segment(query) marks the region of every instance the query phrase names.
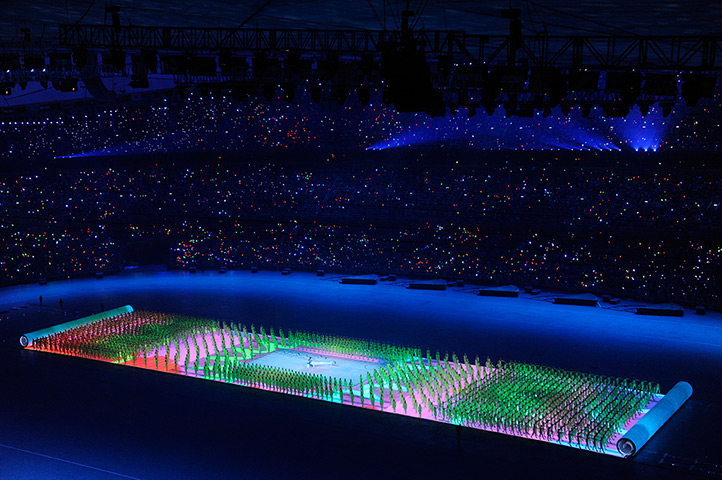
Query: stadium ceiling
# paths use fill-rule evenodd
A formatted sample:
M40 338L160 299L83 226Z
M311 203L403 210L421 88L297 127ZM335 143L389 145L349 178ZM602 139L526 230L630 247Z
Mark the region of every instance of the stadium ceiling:
M482 65L507 64L510 59L534 67L609 69L632 68L650 70L720 70L717 54L722 54L722 36L586 36L520 35L516 38L512 35L489 35L473 34L462 31L419 31L412 34L429 56L450 56L452 61ZM374 31L346 30L246 29L123 26L118 28L108 25L59 25L59 45L66 47L82 47L94 49L122 48L131 50L154 49L161 51L176 51L193 52L198 54L228 50L238 53L271 52L334 53L344 55L359 55L377 53L389 42L402 42L405 34L401 31L381 30Z
M524 35L511 18L509 35L484 35L455 31L413 31L406 22L399 30L356 30L211 28L60 24L58 41L45 45L25 41L5 47L0 58L0 92L7 106L0 107L0 114L13 114L58 107L59 103L106 104L151 96L159 98L183 88L225 88L240 96L260 94L271 100L279 91L288 102L300 86L309 89L314 102L329 96L341 100L354 90L365 104L372 90L383 94L383 102L401 112L423 112L436 117L461 108L486 110L490 114L501 104L511 115L530 116L536 109L547 115L558 105L566 115L573 104L583 107L601 106L607 116L624 116L637 104L643 112L656 103L667 112L681 99L688 105L695 105L699 99L713 97L717 88L722 36L580 36Z

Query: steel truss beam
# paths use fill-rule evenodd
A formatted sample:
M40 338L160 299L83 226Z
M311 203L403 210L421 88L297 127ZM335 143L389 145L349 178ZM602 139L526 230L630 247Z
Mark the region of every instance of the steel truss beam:
M427 54L436 57L447 55L456 63L508 65L511 58L515 64L526 64L531 67L581 68L608 70L635 68L649 70L692 70L711 71L720 69L717 58L722 51L722 36L523 36L520 48L514 48L507 35L487 35L471 34L461 31L422 31L412 33L424 46ZM101 49L117 48L127 50L152 49L165 52L178 51L200 53L211 53L223 50L251 54L257 51L273 52L334 53L345 55L359 55L378 52L385 42L401 42L401 32L395 31L194 28L190 27L155 27L95 25L63 25L59 29L59 41L62 46Z

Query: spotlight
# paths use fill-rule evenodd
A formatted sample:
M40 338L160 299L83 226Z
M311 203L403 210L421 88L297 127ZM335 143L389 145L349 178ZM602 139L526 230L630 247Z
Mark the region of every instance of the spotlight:
M270 102L274 97L275 93L275 87L272 85L265 85L263 88L263 95L266 100Z
M423 47L410 38L400 43L394 41L384 42L381 58L381 75L388 86L389 99L398 112L424 112L431 116L445 116L446 108L441 91L434 86L431 80L430 70Z
M370 99L370 91L368 87L361 87L358 92L359 100L362 105L366 105L369 103Z
M641 92L641 87L643 79L642 75L637 72L618 72L613 71L607 72L606 79L606 84L605 91L618 93L623 105L628 107L632 107L639 96Z
M61 92L77 92L77 85L78 79L72 78L65 78L67 79L55 80L51 83L55 89Z
M244 99L249 96L249 94L248 89L240 85L233 85L230 91L230 95L234 98L240 99Z
M645 76L643 90L646 95L657 96L674 97L678 95L677 86L677 78L676 74L657 73L647 72Z
M114 68L116 72L124 72L126 64L126 54L123 50L119 49L112 49L110 53L110 65Z
M563 98L567 95L568 87L568 75L563 74L561 70L553 68L532 68L528 88L532 92L537 92L541 94L540 98L552 108L560 104ZM542 106L537 106L538 109L542 109Z
M629 107L625 105L619 104L614 104L612 105L605 105L603 108L603 113L606 118L622 118L628 115L629 111Z
M523 118L532 118L534 115L534 109L533 105L527 104L523 104L517 106L516 112L514 112L518 117ZM551 115L551 110L550 113Z
M88 61L88 52L86 48L82 47L73 47L72 52L73 59L75 64L79 69L83 69L87 65Z
M374 73L374 72L378 71L379 67L373 56L369 55L362 55L359 65L364 75L371 77Z
M598 87L600 75L599 71L578 70L569 72L568 83L569 90L577 92L582 91L596 91Z
M310 88L310 92L311 98L314 103L318 103L321 101L322 95L322 89L320 85L312 85Z
M135 74L131 76L131 80L128 85L129 87L134 88L149 88L149 81L147 75L139 74Z
M142 51L141 59L143 66L149 71L147 72L156 73L157 69L158 61L158 52L154 50L146 49Z
M713 98L714 94L716 78L712 76L692 73L687 73L683 75L683 82L681 90L681 94L686 103L686 105L691 107L696 105L700 98Z
M482 105L484 109L489 116L491 116L494 114L496 107L495 103L488 102L487 103L483 103Z
M671 112L674 105L672 102L663 102L665 103L660 103L660 106L662 110L662 115L664 118L668 117Z
M344 87L337 87L335 92L335 96L337 101L340 106L344 105L348 96L348 89Z
M283 86L283 100L288 103L290 103L294 100L295 94L295 88L293 85L287 84Z

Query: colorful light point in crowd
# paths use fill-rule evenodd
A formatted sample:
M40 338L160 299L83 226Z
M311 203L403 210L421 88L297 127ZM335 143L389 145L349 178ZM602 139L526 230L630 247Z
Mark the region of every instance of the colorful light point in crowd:
M462 358L427 351L425 357L419 348L396 346L374 341L298 331L284 331L215 321L198 317L139 311L127 306L23 335L20 344L27 349L75 356L310 398L349 406L414 417L558 444L615 456L632 456L691 395L691 386L681 381L666 395L660 395L659 386L652 382L608 377L521 363Z

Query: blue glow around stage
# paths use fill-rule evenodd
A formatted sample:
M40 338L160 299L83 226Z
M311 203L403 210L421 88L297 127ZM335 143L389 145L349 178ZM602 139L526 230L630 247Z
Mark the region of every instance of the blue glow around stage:
M678 123L677 115L663 117L661 110L653 108L644 117L637 108L623 118L604 118L601 108L596 107L587 112L587 117L582 117L581 109L573 108L569 116L564 116L559 109L554 109L552 115L544 117L541 112L536 112L530 117L507 117L500 108L491 116L480 113L473 115L467 110L460 110L456 115L439 118L431 118L416 114L413 122L403 122L397 133L369 146L366 150L382 150L399 147L445 145L485 150L558 150L581 151L616 151L627 150L655 152L665 144L669 133Z
M678 121L676 118L666 118L662 117L659 110L650 109L649 115L643 117L639 110L634 109L630 114L625 117L611 122L614 131L613 132L625 146L639 152L655 152L666 144L671 129L674 128Z

